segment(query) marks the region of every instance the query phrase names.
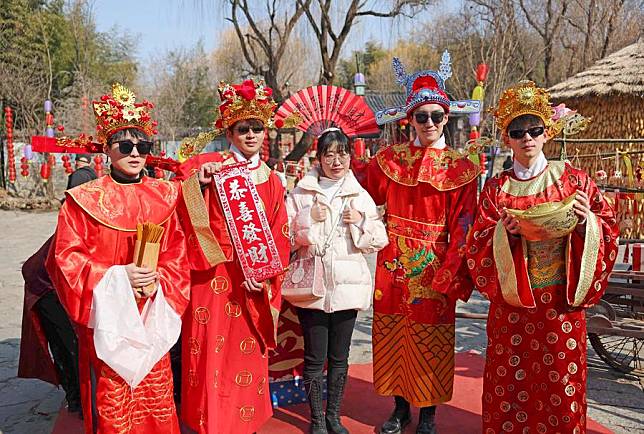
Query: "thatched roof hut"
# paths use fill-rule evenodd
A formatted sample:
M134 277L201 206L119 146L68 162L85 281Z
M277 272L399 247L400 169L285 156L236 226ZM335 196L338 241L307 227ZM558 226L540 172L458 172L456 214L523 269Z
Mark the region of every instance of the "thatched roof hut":
M588 138L614 138L627 139L644 137L644 39L639 41L620 50L596 62L593 66L554 86L549 89L552 100L558 103L563 101L569 107L576 109L583 115L592 117L592 123L582 136Z
M596 139L590 142L567 142L567 156L576 165L593 176L600 170L606 172L608 178L598 179L602 185L619 187L623 193L615 196L615 207L622 237L638 239L644 238L644 199L642 195L644 181L638 180L638 171L644 170L644 142L630 140L644 138L644 40L640 40L600 60L588 69L548 89L554 103L562 102L584 115L592 118L590 125L583 133L573 139ZM561 144L550 142L544 149L547 156L557 157ZM629 196L628 192L640 192ZM623 139L609 141L604 139Z

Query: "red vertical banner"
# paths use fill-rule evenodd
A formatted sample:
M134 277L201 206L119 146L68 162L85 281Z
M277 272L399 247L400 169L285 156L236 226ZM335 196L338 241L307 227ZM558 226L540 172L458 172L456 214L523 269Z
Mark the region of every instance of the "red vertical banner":
M281 262L278 251L271 232L269 224L258 194L247 167L246 163L226 166L214 176L214 180L230 234L245 277L261 281L282 273L284 268Z

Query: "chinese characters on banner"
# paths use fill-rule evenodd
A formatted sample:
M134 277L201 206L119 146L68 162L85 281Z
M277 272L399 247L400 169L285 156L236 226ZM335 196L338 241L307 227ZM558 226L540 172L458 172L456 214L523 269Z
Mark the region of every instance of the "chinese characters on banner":
M246 163L242 163L223 167L221 171L214 175L214 180L230 234L245 277L261 281L282 273L283 269L264 209L254 184L251 179Z

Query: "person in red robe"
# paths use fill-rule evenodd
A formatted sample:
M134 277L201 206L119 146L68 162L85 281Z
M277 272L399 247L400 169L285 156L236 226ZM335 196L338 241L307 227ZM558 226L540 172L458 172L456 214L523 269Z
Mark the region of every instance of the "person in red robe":
M112 93L93 103L98 126L97 137L111 161L110 174L67 191L46 265L54 287L76 330L79 341L79 364L84 422L86 433L179 433L178 418L173 399L172 376L168 351L180 335L181 317L189 298L189 273L186 266L186 240L175 210L180 191L175 183L144 177L145 158L151 151L155 123L149 117L150 102L136 103L134 93L120 85L114 85ZM138 223L152 223L164 227L156 270L135 264L134 255Z
M281 304L280 289L282 274L260 282L245 277L230 237L216 188L211 175L227 165L246 163L256 188L283 266L287 267L290 248L284 189L280 180L260 158L259 154L264 140L265 128L271 124L276 104L271 100L271 89L247 79L242 85L221 84L219 91L222 101L216 126L225 132L231 150L191 156L180 168L177 179L183 179L186 220L193 224L187 233L191 244L191 301L183 321L182 340L182 380L181 413L182 422L190 429L199 433L243 434L256 432L272 415L269 387L268 356L270 350L276 347L277 322Z
M373 329L372 333L374 383L377 393L395 397L395 410L379 431L384 434L399 434L411 420L410 404L421 408L417 433L435 433L435 406L451 400L454 372L455 304L458 299L467 300L472 290L464 259L466 233L472 223L476 202L478 166L446 145L443 131L449 116L450 102L444 90L444 77L435 71L421 71L409 76L399 72L399 81L406 86L408 95L405 112L416 133L416 139L406 143L393 144L379 151L365 168L354 164L357 175L377 205L385 205L389 245L378 253L375 283ZM395 58L394 65L398 72L402 67Z
M35 253L24 262L21 270L25 282L24 289L24 298L18 374L19 378L36 378L54 385L61 385L64 391L68 411L74 413L81 412L80 389L78 374L78 344L76 335L65 311L60 302L47 272L45 264L53 238L53 234ZM78 170L68 178L67 190L97 178L94 171L87 166L78 165L83 158L90 162L89 154L78 154L76 159Z
M467 244L467 264L477 288L491 302L487 324L488 341L484 379L482 425L484 434L519 433L586 433L586 326L584 309L598 302L604 291L616 258L618 230L613 211L598 188L588 175L565 161L547 161L542 151L543 146L561 124L554 124L551 119L552 112L547 91L526 80L503 92L495 115L496 121L504 141L514 152L513 167L488 180L480 196L478 214ZM545 223L531 224L516 211L531 210L536 216L543 206L553 208Z

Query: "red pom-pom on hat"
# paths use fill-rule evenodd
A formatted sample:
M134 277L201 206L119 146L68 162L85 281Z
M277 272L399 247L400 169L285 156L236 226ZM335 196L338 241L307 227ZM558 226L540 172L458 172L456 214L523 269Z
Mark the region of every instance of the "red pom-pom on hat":
M434 78L430 76L422 76L415 80L412 86L412 91L416 91L423 88L429 88L439 90L439 86Z
M256 95L256 91L254 87L242 86L241 88L237 90L237 93L243 98L247 100L252 100L254 99Z

